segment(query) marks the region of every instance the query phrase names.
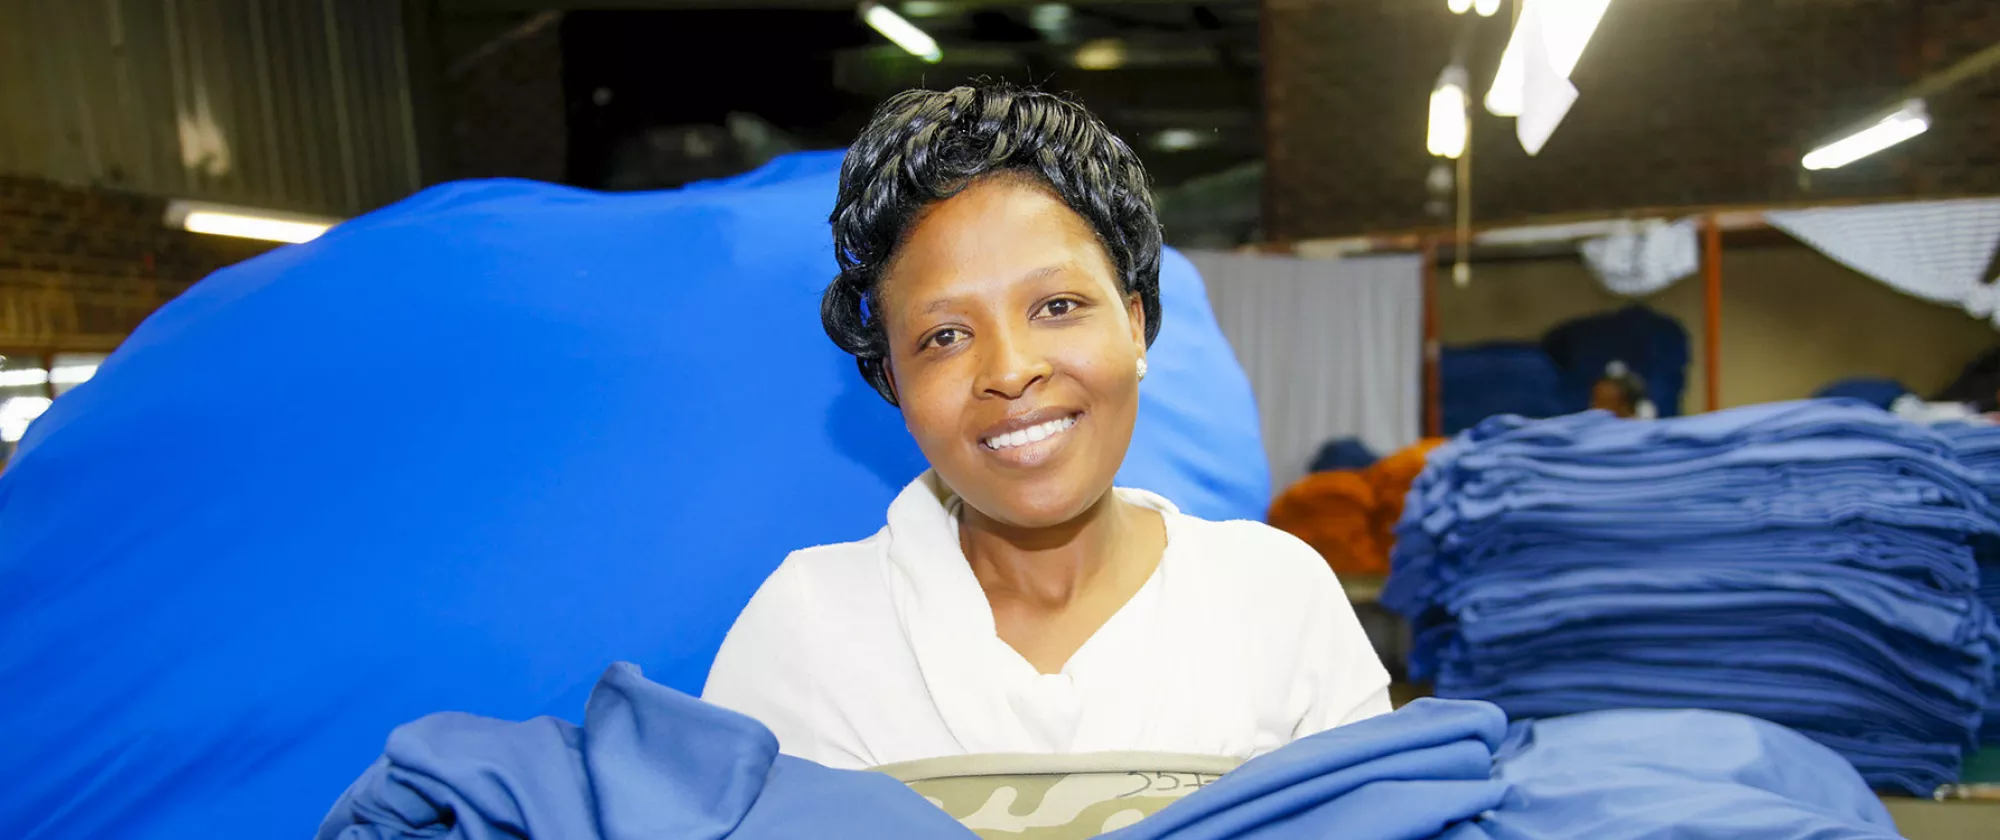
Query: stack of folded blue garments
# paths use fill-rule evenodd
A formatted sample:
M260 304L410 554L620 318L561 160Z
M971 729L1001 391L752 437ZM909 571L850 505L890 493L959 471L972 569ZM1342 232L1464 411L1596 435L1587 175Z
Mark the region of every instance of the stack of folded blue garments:
M2000 425L1984 424L1952 423L1939 425L1934 428L1953 443L1961 464L1971 471L1976 482L1996 504L2000 504ZM1978 553L1980 577L1978 596L1990 611L2000 615L2000 540L1982 544ZM2000 687L1989 698L1979 740L1986 745L2000 745Z
M1382 602L1413 620L1412 676L1433 681L1439 696L1491 700L1519 719L1627 707L1704 708L1750 714L1800 730L1846 756L1876 788L1924 794L1956 777L1962 750L1973 745L1994 678L2000 631L1979 597L1974 547L2000 533L1992 503L1944 436L1857 401L1812 401L1759 406L1688 418L1636 423L1596 412L1542 421L1494 417L1435 452L1409 497Z

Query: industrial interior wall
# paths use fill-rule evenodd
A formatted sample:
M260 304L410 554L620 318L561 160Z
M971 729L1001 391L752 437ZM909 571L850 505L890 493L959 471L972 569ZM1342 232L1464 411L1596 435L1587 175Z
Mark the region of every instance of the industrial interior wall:
M1725 407L1806 397L1826 383L1849 376L1888 376L1925 395L1943 387L1976 354L2000 343L2000 331L1960 309L1909 297L1800 245L1726 249L1722 318L1722 397ZM1439 338L1449 346L1497 340L1535 340L1564 320L1619 308L1635 301L1607 292L1575 258L1475 264L1472 282L1461 290L1444 279L1438 293ZM1639 301L1677 319L1688 329L1692 356L1683 408L1699 412L1705 387L1702 329L1704 292L1701 277L1692 277Z
M1807 150L1894 99L1905 87L2000 40L2000 2L1986 0L1658 0L1613 3L1573 74L1581 98L1539 156L1527 157L1514 135L1514 122L1476 110L1472 141L1474 219L1513 220L1542 215L1595 215L1637 208L1812 202L1837 199L1999 194L2000 72L1976 77L1929 101L1932 131L1902 146L1839 170L1807 175L1798 163ZM1428 98L1462 26L1477 26L1467 66L1477 96L1483 96L1511 28L1504 18L1453 17L1445 3L1397 0L1263 0L1267 159L1265 230L1270 238L1283 241L1420 227L1444 222L1450 202L1430 202L1425 179L1434 162L1425 149Z
M165 200L123 191L74 187L45 180L0 175L0 354L25 351L105 351L115 348L146 316L210 272L269 250L273 243L196 234L164 226Z

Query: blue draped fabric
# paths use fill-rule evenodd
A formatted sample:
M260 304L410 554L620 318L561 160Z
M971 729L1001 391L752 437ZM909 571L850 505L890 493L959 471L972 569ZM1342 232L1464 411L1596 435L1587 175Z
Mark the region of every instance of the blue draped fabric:
M793 155L743 177L672 192L612 195L505 179L445 185L214 275L154 315L88 382L62 398L32 427L0 487L0 730L0 838L303 837L395 725L444 709L515 720L577 711L608 662L634 660L666 686L697 692L724 633L756 587L791 549L872 534L895 493L925 466L896 413L869 388L819 326L819 294L835 270L828 225L840 155ZM1261 518L1270 486L1252 397L1189 262L1170 252L1162 262L1164 317L1122 482L1159 492L1200 517Z

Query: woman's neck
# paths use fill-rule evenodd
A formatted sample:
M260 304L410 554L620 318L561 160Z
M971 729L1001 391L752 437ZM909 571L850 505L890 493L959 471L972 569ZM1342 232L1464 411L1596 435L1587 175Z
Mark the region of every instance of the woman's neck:
M1124 501L1110 490L1080 516L1055 527L1019 528L991 519L966 506L961 513L959 535L963 551L983 590L1046 609L1061 609L1102 585L1115 585L1142 571L1149 578L1158 553L1146 550L1161 527L1158 513Z

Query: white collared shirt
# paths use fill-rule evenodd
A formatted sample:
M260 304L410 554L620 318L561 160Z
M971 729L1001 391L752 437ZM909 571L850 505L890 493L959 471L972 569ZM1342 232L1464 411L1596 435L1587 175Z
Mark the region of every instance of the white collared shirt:
M1325 729L1389 712L1388 679L1333 573L1319 556L1296 538L1257 522L1209 522L1182 514L1163 498L1142 491L1118 489L1122 500L1160 511L1166 524L1167 547L1154 576L1075 653L1059 674L1043 674L997 636L991 608L959 546L956 499L928 472L893 501L885 528L868 540L796 551L768 578L733 626L710 672L703 699L757 718L775 733L783 753L851 770L934 757L996 753L1164 752L1250 758Z

